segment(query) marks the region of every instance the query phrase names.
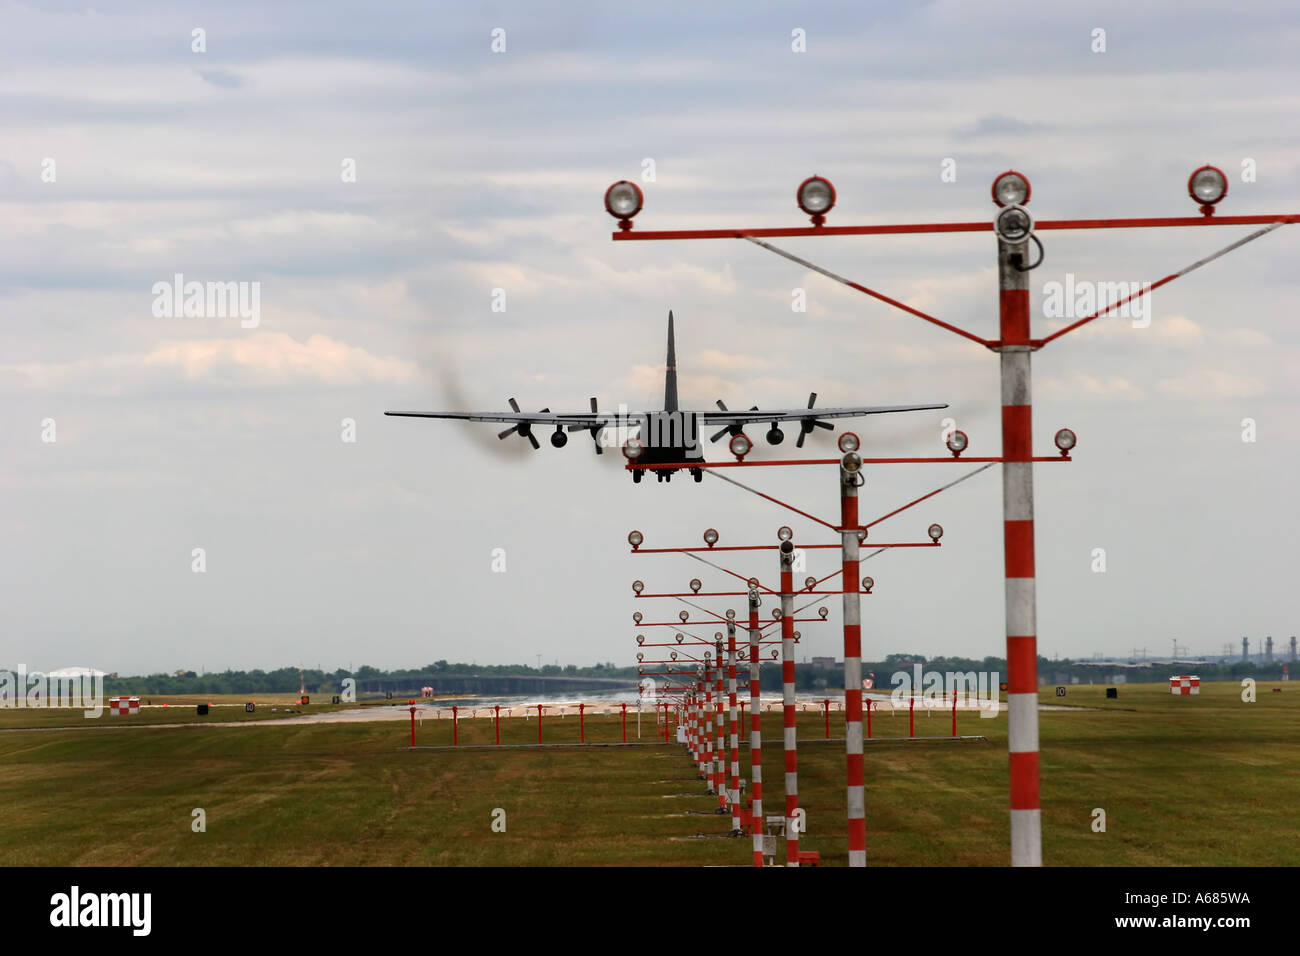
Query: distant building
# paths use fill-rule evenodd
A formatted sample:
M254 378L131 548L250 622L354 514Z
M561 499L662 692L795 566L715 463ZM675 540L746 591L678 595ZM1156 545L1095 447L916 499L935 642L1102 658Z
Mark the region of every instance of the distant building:
M815 668L831 669L842 665L842 663L833 657L817 657L815 656L811 658L811 665Z

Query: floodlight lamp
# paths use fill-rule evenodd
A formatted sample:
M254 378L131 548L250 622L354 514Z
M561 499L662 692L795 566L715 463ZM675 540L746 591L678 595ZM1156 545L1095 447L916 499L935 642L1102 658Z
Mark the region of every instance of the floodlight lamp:
M817 579L811 575L805 578L804 586L805 584L805 589L810 591L817 585Z
M619 220L619 228L624 231L632 229L631 219L642 209L644 199L642 191L636 184L624 179L611 185L605 193L605 206L610 215Z
M862 469L862 460L860 455L856 452L851 452L844 454L841 463L843 469L850 474L856 474Z
M643 616L640 611L633 612L633 617L634 623L638 624L638 625L642 622Z
M736 617L736 611L733 609L727 609L726 616L729 621L734 621Z
M622 448L623 455L630 461L634 462L640 458L644 451L644 444L639 438L633 437L629 437L625 442Z
M845 432L840 435L837 443L840 451L846 454L850 452L857 452L860 448L860 440L858 434L851 432Z
M693 578L689 583L690 589L697 594L701 589L703 583L697 578Z
M793 536L793 530L788 526L781 526L778 530L777 535L778 539L783 542L790 541Z
M862 578L862 587L866 592L870 592L874 586L874 578L870 576Z
M645 639L643 634L636 635L636 640L638 645L643 645Z
M643 543L644 539L642 533L637 530L632 530L627 537L628 542L634 550L638 548Z
M1062 457L1068 457L1069 453L1075 446L1077 442L1077 436L1070 428L1061 428L1056 434L1054 440L1056 445L1060 451Z
M641 580L635 580L632 584L632 588L636 594L640 595L643 591L645 586Z
M1029 201L1031 190L1029 182L1023 175L1013 170L1009 170L996 177L992 185L992 193L993 201L1000 207L1023 205Z
M937 543L944 533L943 527L939 523L935 523L929 526L927 533L931 540Z
M679 618L684 624L689 618L689 611L683 609L679 614Z
M1215 205L1226 196L1228 186L1226 177L1221 170L1213 166L1207 165L1195 170L1188 179L1188 191L1191 198L1201 204L1200 211L1207 216L1213 215Z
M834 205L836 200L836 192L831 182L823 177L814 175L806 179L799 185L796 195L799 207L812 218L813 224L819 226L824 223L826 215Z
M732 454L739 460L743 460L746 455L752 450L752 441L742 432L735 435L730 439L729 448Z
M963 431L955 430L947 437L946 444L954 457L960 457L961 453L968 447L968 437Z
M1007 206L1000 211L995 218L995 229L1000 239L1009 244L1021 244L1027 241L1033 229L1033 218L1027 210L1020 206Z
M772 618L775 620L781 620L783 615L781 608L772 608Z
M713 547L718 540L718 532L712 528L707 528L703 534L703 539L708 547Z
M820 617L824 620L828 617L828 608L824 607L820 607L818 612Z

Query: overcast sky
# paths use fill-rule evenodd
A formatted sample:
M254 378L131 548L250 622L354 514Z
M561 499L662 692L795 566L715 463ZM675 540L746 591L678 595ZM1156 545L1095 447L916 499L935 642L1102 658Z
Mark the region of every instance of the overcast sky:
M617 178L641 181L647 198L637 229L801 225L794 186L816 172L838 187L831 224L991 219L990 180L1011 166L1029 175L1038 218L1194 215L1186 177L1209 161L1230 175L1222 213L1300 212L1300 17L1291 3L661 3L567 3L164 3L0 4L0 666L94 666L121 673L194 668L416 666L442 658L483 663L633 661L633 609L663 621L682 605L632 601L633 577L655 591L727 588L725 575L682 556L629 556L624 536L636 526L653 546L693 545L711 524L727 544L768 544L788 521L801 543L831 542L826 530L720 481L632 484L615 453L595 458L587 435L537 452L493 426L385 418L384 409L585 408L658 405L667 311L676 313L681 396L685 407L822 404L950 403L951 409L856 423L869 455L938 455L945 416L969 433L972 456L1000 450L997 356L743 241L613 244L601 194ZM1149 328L1112 317L1034 354L1034 436L1040 455L1063 424L1079 432L1075 462L1036 466L1039 649L1048 655L1208 653L1297 631L1295 470L1300 461L1299 331L1295 321L1300 226L1284 228L1152 294ZM920 541L932 520L948 529L941 549L887 551L863 567L879 584L865 604L864 653L1004 654L1000 480L996 467L872 530L872 540ZM985 337L998 329L994 238L978 235L777 240L779 245ZM1069 322L1043 313L1045 283L1154 281L1251 231L1229 228L1045 233L1046 261L1031 277L1035 335ZM154 283L187 280L259 284L259 319L156 316ZM947 464L870 468L862 516L875 518L971 469ZM749 469L741 479L831 520L839 507L831 468ZM842 655L837 599L826 625L805 625L801 654ZM776 555L762 551L730 566L775 582ZM833 551L810 551L809 573L834 571ZM827 457L835 439L823 431L806 450ZM807 312L792 311L793 289L806 291Z

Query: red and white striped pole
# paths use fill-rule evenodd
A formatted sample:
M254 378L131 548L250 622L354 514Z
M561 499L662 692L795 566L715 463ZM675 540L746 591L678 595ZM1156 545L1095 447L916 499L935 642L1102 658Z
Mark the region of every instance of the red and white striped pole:
M728 647L728 680L730 775L728 791L732 820L732 828L731 835L737 836L741 834L739 798L739 762L737 708L737 666L736 627L734 621L734 610L729 610L727 627Z
M699 665L699 681L700 691L698 712L697 716L702 746L702 758L701 775L708 783L708 792L712 795L710 733L707 715L711 697L711 693L708 689L709 685L707 670L704 666Z
M585 718L584 714L585 708L585 703L579 703L580 725L580 743L585 743Z
M957 689L954 687L953 694L952 723L952 737L957 737Z
M495 717L494 721L495 731L495 742L498 746L500 743L500 731L499 727L500 715L500 705L494 705Z
M728 794L726 771L726 742L723 649L722 638L718 636L715 642L714 665L716 700L715 766L716 774L716 791L718 798L717 814L725 814L727 810Z
M697 730L695 695L695 686L687 694L685 706L687 745L698 768L700 757L699 736Z
M539 744L543 743L542 726L542 721L543 705L539 704L537 705L538 713L538 742Z
M458 706L454 705L452 706L453 722L453 746L458 746Z
M1001 379L1006 638L1008 670L1008 733L1011 833L1011 864L1015 866L1042 866L1037 691L1036 611L1032 455L1031 359L1028 274L1025 268L1029 235L1017 244L998 237Z
M786 867L797 867L799 849L797 744L794 645L793 574L793 541L788 537L780 543L780 568L783 702L783 716L785 775L786 858Z
M621 703L622 719L622 742L627 743L626 729L627 709L626 702Z
M750 717L751 723L750 739L751 759L751 815L753 866L763 867L763 828L764 822L762 796L762 765L761 702L759 645L760 635L758 612L761 599L757 589L751 589L748 596L749 618Z
M862 711L863 705L862 686L860 605L859 581L860 541L856 530L859 524L858 503L858 487L861 482L860 472L841 468L840 473L843 612L847 804L849 867L866 867L865 789Z

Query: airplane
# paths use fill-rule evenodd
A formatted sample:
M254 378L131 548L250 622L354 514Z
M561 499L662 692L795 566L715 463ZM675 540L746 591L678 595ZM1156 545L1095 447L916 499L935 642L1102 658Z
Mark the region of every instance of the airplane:
M729 410L721 400L716 401L719 411L692 411L679 409L673 313L669 311L664 404L661 411L637 413L599 411L596 397L590 398L591 412L553 413L547 407L535 413L522 412L514 398L509 399L511 411L496 412L416 411L385 411L386 416L499 422L511 424L497 435L500 440L514 434L529 441L535 450L541 448L533 428L555 426L550 439L553 447L563 447L569 441L566 432L590 431L597 455L603 453L601 438L606 429L623 427L638 430L646 439L636 464L680 465L673 468L653 469L658 481L669 481L678 470L689 470L696 483L702 480L703 470L692 463L704 459L699 440L699 426L723 426L710 439L715 443L725 435L739 435L747 424L771 423L765 437L770 445L780 445L785 438L779 422L799 422L796 446L802 448L806 437L816 429L835 430L827 420L896 412L943 409L947 404L830 407L815 409L816 392L810 394L806 408ZM645 471L632 468L633 483L640 483Z

